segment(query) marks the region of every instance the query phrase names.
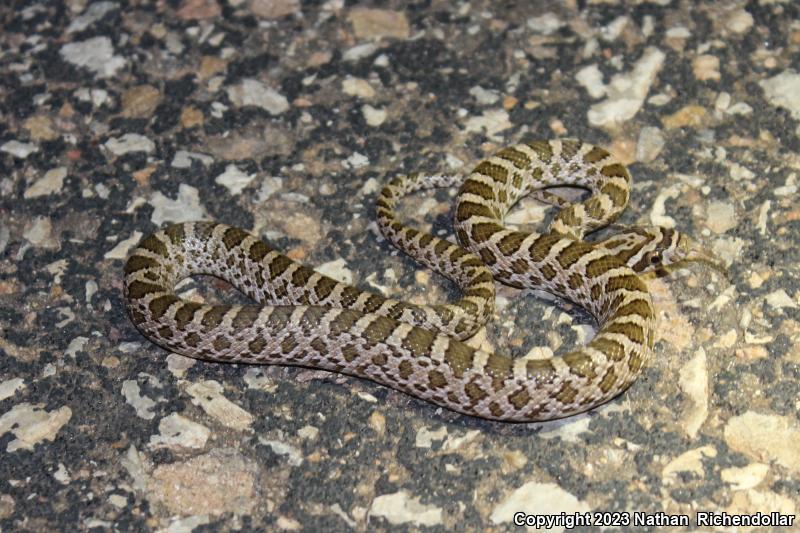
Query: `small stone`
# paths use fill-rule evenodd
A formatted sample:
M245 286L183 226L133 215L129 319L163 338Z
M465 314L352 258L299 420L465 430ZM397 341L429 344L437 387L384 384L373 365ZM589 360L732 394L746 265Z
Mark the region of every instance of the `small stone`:
M353 96L357 96L361 98L371 98L375 96L375 91L368 81L360 78L348 77L342 81L342 89L344 93Z
M38 147L33 144L20 142L15 140L11 140L0 146L0 151L10 154L20 159L25 159L32 153L38 152Z
M362 107L362 113L364 116L366 122L369 126L376 127L381 125L385 122L387 117L387 113L385 109L379 108L375 108L367 104Z
M301 11L300 2L297 0L251 0L250 4L250 9L255 16L261 18L269 20L276 20Z
M204 116L202 111L192 106L187 106L182 109L180 119L181 126L186 129L189 129L195 127L203 126L204 122Z
M736 214L734 207L730 202L714 201L709 204L706 210L706 219L705 226L717 234L721 234L737 226Z
M779 289L766 295L765 300L772 308L777 309L787 308L794 309L798 307L798 304L788 295L784 289Z
M35 115L25 120L23 126L30 134L32 140L54 140L59 137L59 133L55 130L52 119L48 116L44 115Z
M530 515L545 514L557 515L563 512L569 515L576 513L585 513L591 509L587 503L580 500L554 483L542 483L534 481L529 481L513 491L498 504L494 508L490 516L491 522L496 525L507 523L513 523L513 518L516 512L523 512Z
M433 505L427 505L420 503L420 498L411 496L405 489L397 492L378 496L374 499L370 508L370 516L385 518L391 525L410 524L416 526L425 526L429 527L442 524L442 509Z
M16 438L7 443L6 452L10 453L19 450L32 450L36 444L44 440L54 441L59 430L71 419L72 413L70 407L64 406L48 412L40 406L27 403L19 403L0 417L0 436L10 431Z
M505 109L487 109L479 117L471 117L466 121L465 128L465 132L470 133L485 133L487 137L491 138L499 139L496 134L512 127L509 114Z
M750 30L753 25L754 21L753 17L750 13L743 9L739 9L731 13L728 17L726 23L727 28L734 33L738 34L742 34Z
M699 348L691 360L680 369L680 374L678 385L690 401L690 405L685 408L682 414L681 424L686 434L691 437L695 437L708 415L709 381L706 355L703 349Z
M200 63L200 67L197 73L199 80L207 80L217 74L225 71L227 64L225 60L215 56L203 56Z
M469 92L471 96L473 96L478 103L482 105L491 105L496 103L500 98L499 92L495 90L491 90L485 89L480 86L476 86L471 88Z
M250 413L224 397L222 385L212 379L192 384L187 388L187 392L192 398L192 403L199 406L210 416L226 427L238 430L250 429L254 419Z
M25 224L23 231L23 237L36 247L47 249L57 249L59 246L59 241L53 233L53 228L52 221L47 217L39 216Z
M757 413L753 411L748 411L741 415L731 418L724 427L724 439L732 450L742 453L760 462L767 462L774 461L795 473L800 473L800 430L794 417L790 417Z
M208 428L185 417L177 413L173 413L161 419L159 423L159 435L151 436L150 441L150 447L155 448L189 448L200 449L204 448L211 432Z
M155 150L155 144L149 139L142 135L134 133L129 133L117 138L110 138L104 145L113 155L120 156L129 153L142 152L149 153Z
M718 57L711 55L702 55L695 58L692 63L693 71L695 78L701 81L714 80L719 80L720 76L719 67L720 63Z
M737 350L735 356L743 361L755 361L769 357L769 353L765 347L757 345L753 345L735 349Z
M737 181L742 180L751 180L755 177L755 173L753 171L746 167L737 163L730 163L730 176L733 180Z
M603 75L596 63L582 68L578 71L575 77L579 84L584 87L592 98L600 98L606 94L606 87L603 81Z
M354 152L342 163L346 168L355 169L363 167L369 165L369 161L368 157L358 152Z
M228 165L223 173L216 177L215 182L220 185L226 187L233 196L240 194L253 180L256 176L256 174L247 174L238 169L237 165Z
M119 9L119 5L113 2L107 1L93 2L81 15L73 19L66 31L67 34L81 32L90 27L93 23L98 21L105 17L108 13Z
M663 64L666 54L657 48L651 46L646 49L641 57L634 65L630 72L615 75L607 87L607 99L592 106L588 113L588 119L591 124L597 126L611 126L625 122L634 116L639 110L643 104L648 92Z
M195 188L187 184L181 183L178 190L178 197L174 200L164 196L159 190L152 194L149 200L154 209L150 219L156 226L160 226L165 222L183 222L195 220L201 220L206 218L206 209L200 204L199 197L199 191Z
M301 465L304 461L302 451L295 447L285 442L274 440L268 440L262 437L259 438L259 443L267 446L276 454L285 457L288 465L296 467Z
M141 394L140 386L136 380L125 380L122 385L121 390L126 402L134 408L137 416L146 420L150 420L154 418L156 414L151 410L155 407L156 402L150 398Z
M346 261L342 258L338 258L338 259L324 263L315 268L316 271L337 281L348 284L352 284L354 277L353 273L347 266Z
M205 20L218 17L221 12L221 8L216 0L184 0L180 8L177 13L178 17L183 20Z
M662 151L665 144L665 141L661 130L656 127L649 126L642 128L636 146L635 157L636 161L647 163L654 161Z
M704 474L703 459L708 458L713 458L717 456L717 450L711 446L702 446L685 452L669 462L662 470L662 483L667 484L675 483L678 479L678 475L682 473L691 473L702 478Z
M357 61L371 55L377 50L377 46L373 43L363 43L350 48L344 52L342 59L345 61Z
M726 349L734 346L738 337L736 329L730 329L728 332L720 336L717 341L714 345L715 348L722 348Z
M698 105L688 105L670 115L666 116L661 119L662 123L666 129L673 129L685 127L689 127L698 128L707 125L708 121L706 108Z
M51 194L60 191L63 185L63 182L67 174L67 167L57 167L46 172L43 177L36 181L29 187L25 191L23 195L26 199L34 198Z
M148 85L140 85L129 89L123 93L121 98L122 110L122 116L129 118L147 118L151 117L161 100L161 96L159 92L155 87Z
M379 435L383 435L385 431L386 420L383 414L378 411L373 411L369 418L368 423L371 428Z
M347 17L352 26L356 37L363 39L379 39L383 37L390 37L404 39L409 38L410 30L408 22L404 13L400 11L356 7L351 9Z
M788 109L795 120L800 120L800 75L794 69L788 69L783 72L775 76L759 82L759 84L762 88L768 101L773 105Z
M13 396L17 391L22 389L25 387L23 378L13 378L7 380L0 383L0 401L2 401Z
M531 30L542 35L550 35L556 32L567 23L559 19L557 15L551 12L548 12L540 16L529 18L526 23Z
M110 38L105 36L91 38L85 41L75 42L64 44L60 50L60 55L68 62L78 67L85 68L102 78L107 78L116 74L117 70L125 66L126 62L123 57L114 55L114 49Z
M252 79L244 79L237 85L228 88L227 93L229 98L234 105L238 107L255 106L263 109L274 115L278 115L287 111L290 107L288 100L282 95L273 89L266 86L258 80Z
M761 463L752 463L740 468L734 467L721 470L720 475L722 480L731 485L732 490L744 490L758 486L765 478L769 470L769 465Z
M422 427L416 432L415 445L418 448L431 448L434 442L442 442L448 435L448 431L446 426L441 426L440 428L434 431L430 430L426 427Z

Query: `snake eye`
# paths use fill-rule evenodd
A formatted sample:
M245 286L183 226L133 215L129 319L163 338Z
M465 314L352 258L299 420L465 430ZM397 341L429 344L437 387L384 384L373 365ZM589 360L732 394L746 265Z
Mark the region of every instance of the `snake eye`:
M661 263L662 259L662 257L660 253L656 251L655 251L648 253L648 260L651 265L656 265Z

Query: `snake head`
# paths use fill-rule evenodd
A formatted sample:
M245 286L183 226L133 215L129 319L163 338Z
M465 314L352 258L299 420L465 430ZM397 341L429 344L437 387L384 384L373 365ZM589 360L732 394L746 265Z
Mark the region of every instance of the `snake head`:
M654 234L660 234L661 239L654 239L644 247L640 262L633 268L640 272L655 272L656 276L665 275L690 263L699 263L704 264L723 274L728 279L727 269L721 260L700 246L685 234L671 229L657 228L659 230Z

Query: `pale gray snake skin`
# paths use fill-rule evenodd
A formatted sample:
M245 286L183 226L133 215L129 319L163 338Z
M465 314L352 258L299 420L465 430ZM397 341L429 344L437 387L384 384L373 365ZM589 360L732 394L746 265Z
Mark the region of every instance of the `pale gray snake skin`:
M626 168L601 148L573 140L553 140L514 145L481 162L463 182L455 202L455 230L462 247L401 224L394 213L397 200L414 190L455 185L455 177L413 175L396 178L382 190L377 202L378 223L387 238L418 261L458 283L464 297L456 303L433 306L418 306L366 292L333 280L291 260L246 231L214 222L174 224L145 238L131 254L125 266L124 292L127 309L134 324L148 339L174 352L209 361L305 366L362 377L465 414L501 421L542 421L580 413L608 401L632 384L651 355L656 317L647 287L638 274L692 261L712 261L679 232L659 227L629 228L600 243L583 241L584 235L616 220L628 203L631 178ZM494 305L493 278L511 286L543 289L582 306L596 318L599 328L591 342L562 355L543 360L510 357L473 348L463 343L492 316ZM204 273L225 279L259 305L205 305L182 300L175 293L175 285L185 277ZM547 233L527 233L504 228L503 217L527 193L560 207ZM585 202L570 204L545 189L561 185L580 186L592 193Z

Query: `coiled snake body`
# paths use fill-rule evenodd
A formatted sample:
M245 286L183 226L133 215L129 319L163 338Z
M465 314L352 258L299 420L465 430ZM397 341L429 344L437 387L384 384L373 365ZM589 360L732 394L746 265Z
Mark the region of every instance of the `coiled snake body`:
M573 140L554 140L509 146L478 165L462 184L455 206L455 232L462 247L399 223L394 211L397 199L415 190L454 185L452 177L412 175L395 179L384 188L377 201L378 223L385 235L396 245L422 263L458 283L464 298L450 305L420 306L382 297L336 281L295 262L243 230L211 222L175 224L145 238L131 254L125 267L124 290L128 312L136 327L153 342L184 355L212 361L294 365L318 368L366 378L464 414L505 421L540 421L572 415L606 402L628 387L641 372L653 345L655 316L649 292L637 273L703 258L683 234L664 228L629 228L605 241L596 244L582 240L585 234L615 221L628 202L631 181L627 169L603 149ZM476 349L462 343L492 315L494 302L493 278L513 286L541 288L581 305L595 317L600 327L591 342L566 354L546 360L520 359ZM174 287L182 278L205 273L225 279L260 305L203 305L176 297ZM546 233L527 233L506 229L501 223L508 210L527 193L561 208ZM576 185L592 192L586 201L572 204L547 191L548 186Z

